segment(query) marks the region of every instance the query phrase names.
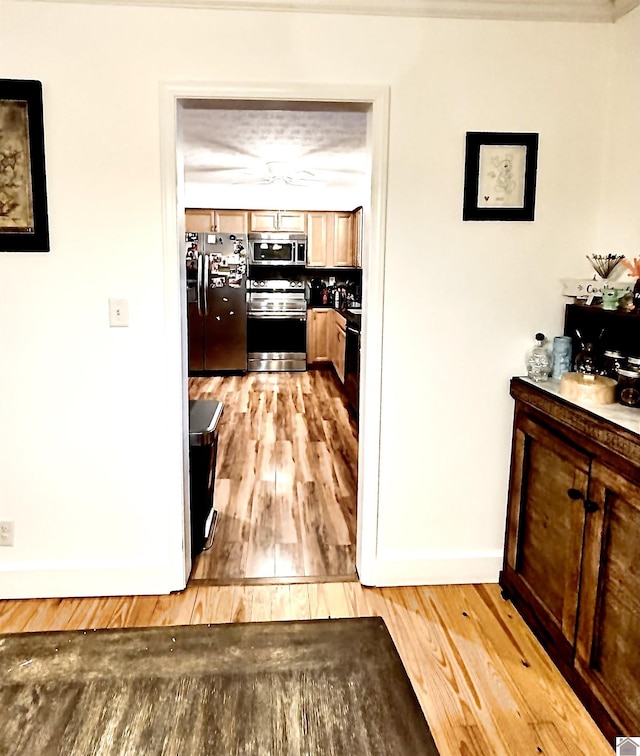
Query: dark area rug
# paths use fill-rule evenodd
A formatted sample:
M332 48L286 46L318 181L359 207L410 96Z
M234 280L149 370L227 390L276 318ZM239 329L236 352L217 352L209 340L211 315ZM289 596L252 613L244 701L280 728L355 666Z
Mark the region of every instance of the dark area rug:
M0 754L87 756L100 755L154 756L158 754L193 756L208 754L346 756L363 754L438 755L432 736L388 630L380 618L184 626L174 627L0 635Z

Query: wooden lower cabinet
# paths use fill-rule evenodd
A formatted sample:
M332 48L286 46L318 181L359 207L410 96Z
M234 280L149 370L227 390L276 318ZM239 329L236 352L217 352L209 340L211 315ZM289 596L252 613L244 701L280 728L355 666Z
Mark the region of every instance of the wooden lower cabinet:
M331 362L339 379L344 383L345 375L346 340L346 319L336 311L330 308L310 308L307 312L307 364Z
M598 509L587 516L580 594L580 613L576 643L576 668L591 692L611 713L620 724L617 734L640 733L640 483L626 478L596 459L591 468L590 498Z
M605 734L613 744L616 735L631 735L640 731L640 436L600 418L519 379L512 380L511 395L516 399L504 563L499 582Z
M333 344L333 358L332 360L337 376L344 385L345 375L345 361L346 339L346 319L337 312L334 311Z
M330 330L333 323L333 310L326 308L312 308L307 311L307 363L311 364L319 362L330 362L329 337Z
M537 617L555 651L567 660L572 659L577 617L577 605L585 512L582 504L587 492L589 458L527 415L519 419L515 431L512 469L515 479L510 492L510 517L507 544L507 565L518 577L521 591Z

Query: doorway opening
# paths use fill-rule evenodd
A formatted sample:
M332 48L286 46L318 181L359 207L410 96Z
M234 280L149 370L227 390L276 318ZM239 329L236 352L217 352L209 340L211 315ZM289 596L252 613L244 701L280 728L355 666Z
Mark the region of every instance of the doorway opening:
M188 399L210 396L226 404L221 434L228 419L229 437L220 441L214 506L222 510L230 502L238 507L220 528L211 551L220 551L219 563L235 563L236 576L221 576L218 567L198 570L197 558L193 573L188 546L188 500L183 515L185 546L183 554L184 576L226 582L268 579L311 580L357 578L366 584L376 584L373 576L377 536L377 502L383 253L388 105L388 93L385 89L321 87L288 87L275 98L273 90L240 92L207 85L168 86L165 91L165 116L173 112L173 123L165 123L165 144L172 144L177 159L173 167L174 190L167 184L167 230L178 238L178 266L183 268L184 209L207 205L210 210L298 209L307 213L318 212L318 207L300 201L239 201L237 192L228 188L226 201L193 202L185 177L182 108L203 105L216 110L258 107L266 112L290 108L290 112L357 112L365 114L368 163L368 192L358 204L364 206L364 252L360 284L365 304L362 320L362 367L359 428L348 408L334 366L297 373L248 373L244 375L187 376L186 323L182 323L182 373L183 439L188 437ZM180 314L185 313L184 273L180 270ZM290 190L297 180L288 164L283 184ZM326 210L345 210L338 202L323 205ZM328 473L319 481L313 477L313 469ZM311 178L301 168L298 181ZM269 174L264 184L279 183ZM176 250L166 256L175 264ZM309 536L316 538L315 547L309 547ZM319 572L332 563L325 577ZM278 574L279 564L285 572L298 574ZM278 533L281 541L269 540Z

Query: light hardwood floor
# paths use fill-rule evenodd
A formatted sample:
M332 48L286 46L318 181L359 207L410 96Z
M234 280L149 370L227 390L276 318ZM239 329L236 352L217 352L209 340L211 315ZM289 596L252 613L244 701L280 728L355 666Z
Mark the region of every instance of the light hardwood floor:
M279 585L217 586L192 584L179 594L158 596L0 601L0 633L100 628L366 616L383 616L402 658L442 756L524 756L529 754L611 756L613 751L510 603L503 601L497 585L446 586L368 589L355 582Z
M249 373L245 375L189 379L189 398L214 398L225 403L220 425L215 490L215 506L221 515L212 548L196 558L191 577L225 583L256 579L355 579L355 549L358 445L357 432L335 378L329 370L314 370L303 373Z

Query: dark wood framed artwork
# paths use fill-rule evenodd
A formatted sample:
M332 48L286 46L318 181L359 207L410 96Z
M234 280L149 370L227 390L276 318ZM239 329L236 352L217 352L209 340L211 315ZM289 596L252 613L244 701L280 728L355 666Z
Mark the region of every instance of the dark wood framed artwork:
M44 141L42 83L34 80L16 80L0 79L0 252L50 252L47 204Z
M466 132L466 148L463 221L534 221L538 144L538 133Z

